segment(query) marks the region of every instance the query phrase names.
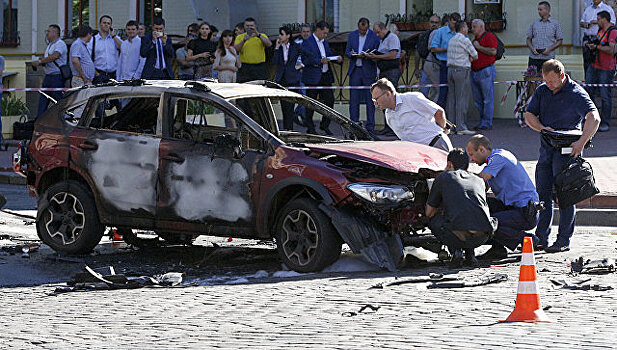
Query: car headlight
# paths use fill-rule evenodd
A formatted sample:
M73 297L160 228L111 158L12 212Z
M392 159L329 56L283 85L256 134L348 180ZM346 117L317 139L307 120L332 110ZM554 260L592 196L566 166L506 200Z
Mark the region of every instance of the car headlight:
M361 198L373 203L382 204L391 204L409 200L414 201L414 192L403 186L393 185L383 185L368 183L354 183L346 186L353 193Z

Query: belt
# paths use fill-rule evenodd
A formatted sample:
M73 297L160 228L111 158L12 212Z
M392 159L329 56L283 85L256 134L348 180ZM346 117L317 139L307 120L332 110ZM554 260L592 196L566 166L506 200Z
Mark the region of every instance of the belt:
M107 72L102 70L96 69L95 68L96 72L98 72L100 74L104 74L106 75L111 74L115 74L116 72L117 71L113 71Z
M436 136L430 141L429 146L432 147L441 139L442 135L443 134L439 134Z
M448 68L457 69L465 69L470 70L470 67L459 66L457 65L448 65Z

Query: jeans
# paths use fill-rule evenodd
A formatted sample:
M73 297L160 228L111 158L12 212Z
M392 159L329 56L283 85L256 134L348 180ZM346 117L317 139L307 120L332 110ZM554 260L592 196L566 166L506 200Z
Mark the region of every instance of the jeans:
M478 126L481 127L492 128L492 123L494 108L494 83L496 76L496 69L494 65L490 65L477 71L472 71L471 76L473 99L475 105L481 115L481 120Z
M369 89L352 89L350 92L350 100L349 104L350 120L357 122L359 121L360 104L366 104L366 109L367 121L365 127L368 131L374 131L375 121L374 117L375 113L375 109ZM365 76L362 67L356 67L350 77L350 85L355 86L368 86L375 82L374 76L370 77Z
M45 75L42 84L42 88L65 88L65 81L59 73L54 75ZM40 96L37 117L46 111L48 106L51 101L47 97L40 93ZM63 91L46 91L45 93L57 101L62 98Z
M533 235L524 231L533 229L538 223L538 215L531 219L527 218L524 214L524 209L515 207L507 206L501 201L495 198L487 198L487 202L489 207L490 215L498 219L498 226L493 237L493 241L512 250L516 249L519 244L522 244L524 237Z
M447 220L444 214L439 212L429 220L429 227L433 235L440 241L447 246L449 251L452 253L456 250L463 249L473 249L480 246L489 240L489 234L484 234L468 235L467 239L463 241L450 230L443 226Z
M439 88L439 96L437 102L437 104L445 110L447 108L448 90L448 86L443 86ZM446 61L440 61L439 84L448 84L448 69Z
M448 71L447 111L446 113L450 120L456 124L456 130L459 131L468 129L466 122L469 103L469 97L470 91L469 87L470 83L470 69L465 67L449 66Z
M538 224L536 230L536 235L540 240L540 244L547 246L553 219L553 203L552 194L555 176L561 172L566 165L569 159L569 154L562 155L560 149L554 148L542 141L541 142L540 153L535 173L536 183L536 188L539 196L539 200L544 202L545 209L540 211ZM575 215L575 205L567 208L559 208L559 228L557 238L555 243L560 246L569 246L571 237L574 231Z
M611 117L612 106L611 89L610 87L585 87L591 97L593 97L593 92L599 90L601 95L602 105L600 112L601 120L601 124L609 125ZM592 65L588 66L586 76L586 82L600 84L612 84L612 82L615 70L605 70L596 68Z

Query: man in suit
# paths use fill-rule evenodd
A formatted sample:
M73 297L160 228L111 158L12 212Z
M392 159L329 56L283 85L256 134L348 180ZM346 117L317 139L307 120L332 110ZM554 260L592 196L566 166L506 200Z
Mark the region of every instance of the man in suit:
M302 81L307 87L316 86L331 86L334 81L334 76L329 66L330 59L327 57L333 57L333 55L326 40L325 40L330 29L330 25L324 21L319 21L315 26L315 32L307 39L302 42L302 61L304 65L302 76ZM332 108L334 104L334 94L332 89L312 89L308 88L306 95L314 99L318 99L326 105ZM308 133L316 134L313 118L313 109L306 109L305 123ZM333 135L329 128L330 120L324 117L321 121L320 128L326 135ZM336 62L342 62L342 57L338 56Z
M380 40L375 33L369 29L370 23L367 18L360 18L358 25L358 29L350 33L347 43L345 54L350 60L348 73L350 85L355 86L369 86L375 82L377 73L375 62L367 57L363 52L368 52L375 50L379 47ZM361 103L366 104L366 112L367 118L366 129L373 132L375 123L374 117L375 111L375 107L371 100L371 96L368 89L358 90L353 88L350 92L350 99L349 108L351 121L359 122L359 111Z
M283 86L299 86L301 78L301 72L296 68L298 58L301 52L301 46L291 40L291 31L289 27L284 26L279 28L279 37L276 42L273 59L276 66L276 70L275 81ZM281 106L283 114L283 129L288 130L293 130L294 104L286 101L281 101Z
M171 40L164 31L165 29L165 20L156 16L153 21L152 28L152 33L144 36L141 41L140 55L146 59L142 73L142 78L147 79L173 79L174 75L172 69L171 64L174 57L174 51Z

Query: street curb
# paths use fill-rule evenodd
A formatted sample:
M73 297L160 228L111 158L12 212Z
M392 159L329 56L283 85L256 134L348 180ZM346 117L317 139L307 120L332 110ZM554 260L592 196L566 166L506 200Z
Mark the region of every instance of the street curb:
M12 173L0 173L0 183L7 184L22 185L26 185L26 178L15 173L11 174Z
M608 209L592 208L578 209L577 207L576 211L575 224L578 226L588 226L617 227L617 209ZM559 208L554 208L553 225L559 225Z

